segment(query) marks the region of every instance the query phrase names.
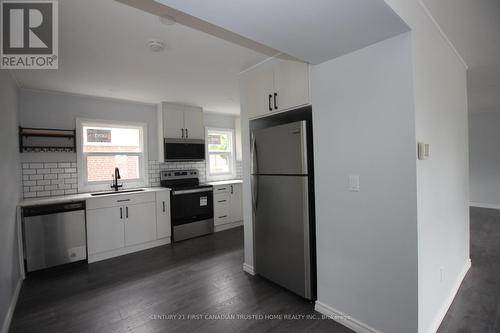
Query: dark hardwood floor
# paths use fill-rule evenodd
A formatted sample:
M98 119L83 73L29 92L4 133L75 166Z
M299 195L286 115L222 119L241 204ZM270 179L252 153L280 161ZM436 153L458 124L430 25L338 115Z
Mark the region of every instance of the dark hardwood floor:
M438 333L500 333L500 210L477 208L470 207L471 256L472 266L465 278L449 310L442 323Z
M191 332L352 332L345 327L314 312L312 304L261 278L248 275L242 271L243 253L243 231L241 227L212 235L140 252L88 265L81 264L58 268L30 275L24 282L11 326L11 332ZM220 315L224 314L261 315L274 315L293 314L316 315L319 319L289 320L236 319L222 320L213 320L202 318L188 319L188 315ZM177 315L177 319L167 319L168 315Z
M313 310L313 305L285 290L261 278L248 275L242 271L243 253L243 228L236 228L210 236L194 239L88 265L82 264L67 266L30 275L24 282L11 327L12 332L214 332L352 332L332 320L324 319ZM438 332L443 333L491 333L500 331L500 211L487 209L471 208L471 250L472 266ZM200 318L188 319L188 315L207 315L239 314L250 315L274 315L293 314L316 315L318 319L288 320L236 319L219 320ZM176 319L168 319L169 315L177 315Z

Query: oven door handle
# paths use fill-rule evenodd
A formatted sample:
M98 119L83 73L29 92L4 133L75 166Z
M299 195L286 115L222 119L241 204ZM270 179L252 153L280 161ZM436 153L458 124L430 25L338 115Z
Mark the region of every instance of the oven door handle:
M175 190L170 193L174 196L184 194L196 193L207 192L211 192L214 190L211 188L202 188L200 189L179 190Z

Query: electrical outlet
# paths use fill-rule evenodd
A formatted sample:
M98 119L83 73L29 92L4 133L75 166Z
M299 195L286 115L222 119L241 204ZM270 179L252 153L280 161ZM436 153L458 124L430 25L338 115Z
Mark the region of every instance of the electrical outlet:
M349 175L349 191L354 192L359 192L360 190L360 179L359 175Z
M442 266L439 271L440 273L440 282L443 282L444 280L444 269Z

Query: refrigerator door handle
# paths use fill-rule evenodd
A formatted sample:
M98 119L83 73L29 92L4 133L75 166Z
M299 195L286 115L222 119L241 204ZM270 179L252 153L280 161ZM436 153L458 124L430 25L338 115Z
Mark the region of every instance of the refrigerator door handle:
M257 164L257 154L256 141L254 136L252 132L251 143L251 172L252 176L251 180L252 196L253 209L255 210L257 208L258 200L258 177L256 174L258 173Z

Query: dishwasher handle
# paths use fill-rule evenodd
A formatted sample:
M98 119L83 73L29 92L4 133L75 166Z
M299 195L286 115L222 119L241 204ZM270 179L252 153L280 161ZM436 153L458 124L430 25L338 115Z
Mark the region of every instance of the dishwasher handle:
M85 201L81 201L79 202L70 202L55 204L43 205L24 207L23 210L23 216L28 217L46 215L61 213L81 210L85 210Z

